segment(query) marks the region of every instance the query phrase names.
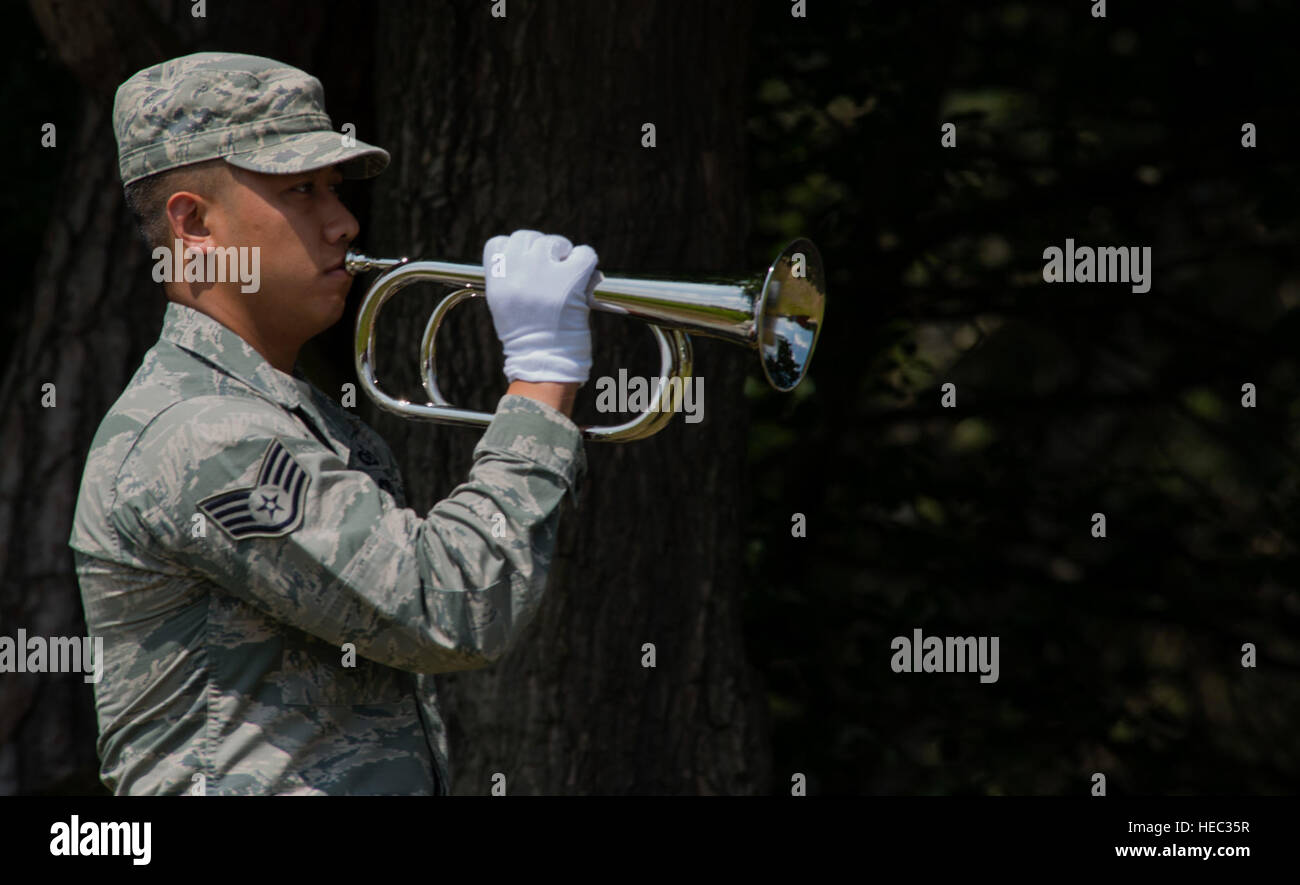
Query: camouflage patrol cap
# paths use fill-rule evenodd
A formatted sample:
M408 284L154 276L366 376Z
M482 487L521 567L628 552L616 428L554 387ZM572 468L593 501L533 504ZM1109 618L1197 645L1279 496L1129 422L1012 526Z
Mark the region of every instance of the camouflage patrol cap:
M141 70L120 85L114 100L113 121L123 185L162 171L217 158L244 169L277 174L304 172L339 163L346 178L367 178L379 174L389 163L389 153L334 130L325 109L321 81L299 69L269 58L225 52L202 52L172 59Z

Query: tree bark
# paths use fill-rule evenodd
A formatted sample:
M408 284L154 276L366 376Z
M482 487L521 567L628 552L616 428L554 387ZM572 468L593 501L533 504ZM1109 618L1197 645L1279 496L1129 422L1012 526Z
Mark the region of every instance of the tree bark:
M382 5L376 33L377 142L393 154L393 167L378 180L370 251L479 263L487 238L524 227L559 233L596 248L603 267L678 277L694 272L742 270L745 238L744 116L747 10L681 3L511 3L505 18L493 18L488 2L433 8L420 3ZM546 603L521 644L493 668L437 678L452 751L453 793L484 794L500 771L511 794L744 794L768 792L771 785L765 694L745 656L740 618L740 569L746 423L741 387L754 357L741 349L696 338L696 370L705 377L705 420L687 425L681 417L652 439L627 445L588 443L589 479L580 506L564 515ZM506 385L487 306L477 300L453 313L439 339L442 390L456 404L491 411ZM372 415L371 420L402 455L411 506L423 511L465 476L479 432ZM418 389L415 350L436 290L406 290L384 315L380 367L385 385L412 396ZM658 375L648 333L641 324L593 313L596 360L578 423L617 423L591 409L595 378L626 366L631 374ZM655 644L656 667L642 667L643 643ZM642 147L645 123L655 124L656 147Z
M46 235L33 275L33 290L22 299L21 335L8 357L0 384L0 433L7 457L0 461L0 634L15 636L19 627L42 636L84 636L84 619L67 541L86 452L101 418L118 395L158 328L164 304L151 283L145 250L139 247L123 203L110 116L112 95L104 86L117 83L131 64L158 48L157 31L144 25L137 4L124 4L111 11L93 3L32 2L32 12L54 53L86 87L75 107L50 107L50 121L56 125L56 150L67 152ZM95 789L97 768L92 687L78 674L6 674L0 700L0 795L58 789ZM113 33L133 21L139 41L115 41ZM53 383L53 407L47 407L44 384Z

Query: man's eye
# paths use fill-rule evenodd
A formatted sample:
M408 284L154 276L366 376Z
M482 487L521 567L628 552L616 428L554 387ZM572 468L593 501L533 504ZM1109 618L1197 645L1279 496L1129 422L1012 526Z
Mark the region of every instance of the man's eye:
M292 191L308 194L313 192L314 188L314 182L304 182L291 188ZM337 183L328 185L329 190L337 196L341 194L340 188L342 183Z

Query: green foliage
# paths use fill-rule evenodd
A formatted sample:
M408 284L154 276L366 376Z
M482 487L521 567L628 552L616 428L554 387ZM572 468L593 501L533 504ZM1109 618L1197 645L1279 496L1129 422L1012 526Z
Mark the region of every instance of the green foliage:
M768 682L776 738L776 790L793 770L808 773L811 793L1086 794L1093 771L1106 772L1110 793L1287 793L1300 788L1297 527L1297 254L1294 73L1282 2L1204 8L1137 6L1099 22L1081 5L823 4L802 23L766 11L757 17L751 123L755 261L766 261L786 237L808 234L821 248L831 279L826 323L809 378L817 395L784 396L747 384L755 419L749 453L754 494L747 562L748 649ZM1153 287L1044 285L1042 250L1072 237L1080 244L1153 246ZM931 635L999 635L1001 679L982 685L975 674L894 674L889 640L918 626ZM1257 123L1261 146L1243 150L1240 126ZM1258 645L1259 668L1241 668L1241 643ZM1241 384L1257 384L1259 407L1241 408ZM1107 514L1108 538L1090 537L1092 513ZM791 513L806 514L808 538L791 538ZM957 124L957 148L940 147L940 126ZM940 386L957 384L957 408L940 407Z

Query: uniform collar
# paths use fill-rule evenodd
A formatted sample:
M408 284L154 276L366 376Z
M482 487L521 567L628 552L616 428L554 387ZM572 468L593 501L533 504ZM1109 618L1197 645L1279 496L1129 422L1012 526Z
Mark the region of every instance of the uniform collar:
M236 333L213 318L190 307L169 300L159 340L166 340L202 359L288 409L293 409L301 405L301 392L291 376L278 370Z

